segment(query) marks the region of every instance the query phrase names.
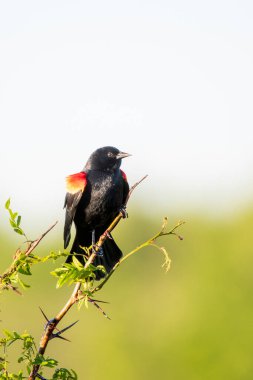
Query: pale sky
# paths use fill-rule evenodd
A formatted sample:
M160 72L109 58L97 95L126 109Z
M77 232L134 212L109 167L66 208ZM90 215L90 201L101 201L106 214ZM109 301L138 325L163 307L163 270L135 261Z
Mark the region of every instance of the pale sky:
M65 191L64 176L80 171L93 150L104 145L112 145L133 155L122 162L131 184L147 173L149 177L136 192L136 201L145 203L150 210L162 209L166 215L175 209L182 217L186 208L218 213L240 208L253 198L253 111L253 3L249 1L86 1L10 1L0 1L0 122L1 130L0 153L1 164L0 209L2 214L5 200L11 195L13 206L25 217L32 215L36 222L42 218L50 222L63 217L62 207Z

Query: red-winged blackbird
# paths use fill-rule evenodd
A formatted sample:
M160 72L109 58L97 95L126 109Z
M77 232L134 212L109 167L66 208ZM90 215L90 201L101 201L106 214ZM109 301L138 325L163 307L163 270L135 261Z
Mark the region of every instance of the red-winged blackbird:
M66 211L64 233L64 249L68 246L71 237L70 232L73 220L76 228L76 234L74 242L70 252L73 254L77 252L80 261L80 255L84 254L84 250L80 247L90 247L106 230L117 215L124 204L129 191L129 187L125 173L120 169L121 159L131 154L121 152L116 148L109 146L95 150L89 158L83 170L79 173L68 176L66 180L67 184L67 191L64 207L66 207ZM122 256L121 251L111 236L104 241L101 254L95 257L94 266L103 265L108 274ZM105 275L100 271L96 271L96 279L99 279ZM72 262L72 255L68 255L67 262Z

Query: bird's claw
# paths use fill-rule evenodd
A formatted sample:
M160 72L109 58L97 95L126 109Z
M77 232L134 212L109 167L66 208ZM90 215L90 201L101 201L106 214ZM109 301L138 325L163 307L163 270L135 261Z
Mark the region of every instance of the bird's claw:
M96 255L100 257L103 257L103 248L102 247L98 247L98 250L95 251Z
M121 212L119 213L121 213L123 218L126 219L124 218L128 218L128 214L126 210L126 206L122 206L119 211Z
M70 328L78 322L79 321L75 321L75 322L64 328L56 333L52 333L50 337L50 340L55 338L59 338L64 340L69 341L69 340L61 336L61 334Z

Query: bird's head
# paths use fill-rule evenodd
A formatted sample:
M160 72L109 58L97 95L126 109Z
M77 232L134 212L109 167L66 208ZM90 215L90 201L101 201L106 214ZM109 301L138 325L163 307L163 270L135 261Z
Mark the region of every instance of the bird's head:
M85 168L91 170L113 171L119 168L120 167L122 158L124 158L130 156L130 154L119 151L116 147L107 146L98 149L92 153L89 159L86 164Z

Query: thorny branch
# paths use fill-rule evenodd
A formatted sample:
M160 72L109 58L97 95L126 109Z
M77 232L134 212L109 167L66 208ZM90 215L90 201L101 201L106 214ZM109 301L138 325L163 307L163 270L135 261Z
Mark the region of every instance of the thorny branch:
M80 298L80 290L82 283L77 282L72 293L66 304L56 316L56 317L49 321L46 326L45 330L41 338L39 349L37 354L42 355L44 354L50 339L52 339L53 333L58 324L66 314L69 310ZM84 269L88 268L89 265L92 264L96 256L96 254L102 246L104 242L108 237L108 236L116 226L119 222L125 215L123 211L120 211L118 215L104 233L100 237L95 247L95 251L89 257L85 264ZM40 364L35 364L33 367L28 380L35 380L38 376L38 372L40 368ZM125 203L124 208L126 207L129 199L133 191L147 176L146 175L139 181L134 184L130 189ZM94 300L93 304L99 308L99 307Z

